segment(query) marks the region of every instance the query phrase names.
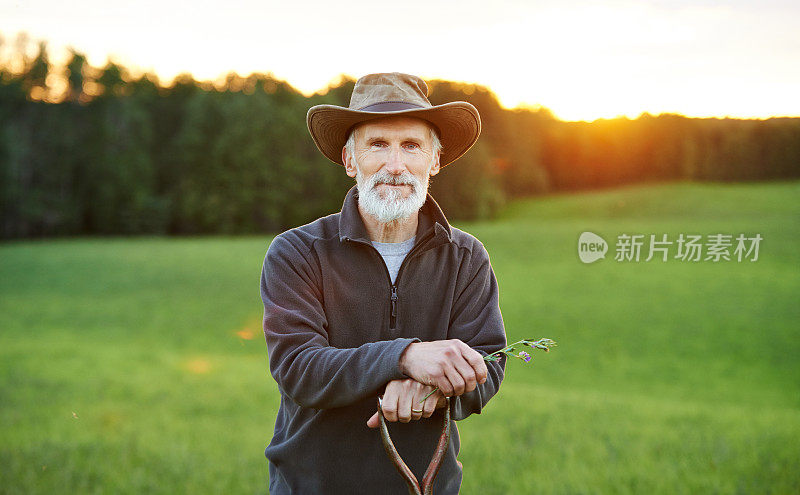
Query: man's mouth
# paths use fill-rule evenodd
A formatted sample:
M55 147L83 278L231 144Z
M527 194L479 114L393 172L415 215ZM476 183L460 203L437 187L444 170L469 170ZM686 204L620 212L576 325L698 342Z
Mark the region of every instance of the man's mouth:
M399 183L383 182L379 182L375 185L378 186L382 186L380 185L387 186L397 187L406 186L411 186L411 184L405 183Z

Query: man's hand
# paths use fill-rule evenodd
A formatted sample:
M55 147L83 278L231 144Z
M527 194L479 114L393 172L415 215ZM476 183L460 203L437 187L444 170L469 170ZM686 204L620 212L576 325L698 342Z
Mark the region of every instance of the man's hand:
M437 408L445 407L448 403L440 391L435 392L422 403L420 401L433 390L433 387L422 384L412 379L391 380L387 385L382 400L381 408L386 420L392 422L399 421L405 423L423 418L429 418ZM378 411L367 422L368 428L377 428L379 424Z
M401 356L399 365L402 372L420 383L438 387L447 397L458 396L475 389L478 383L484 383L487 378L488 370L482 355L458 339L412 343L405 350Z

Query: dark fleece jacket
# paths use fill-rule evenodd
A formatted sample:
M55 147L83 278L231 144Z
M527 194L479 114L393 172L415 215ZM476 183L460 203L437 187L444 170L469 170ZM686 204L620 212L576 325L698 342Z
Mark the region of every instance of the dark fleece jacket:
M264 305L263 325L271 371L282 395L272 440L265 452L269 462L271 494L407 493L406 485L385 454L378 431L367 428L366 421L376 410L378 395L390 380L406 378L399 368L399 357L411 342L459 339L484 355L501 349L507 343L498 302L498 287L485 247L474 237L450 225L430 194L421 209L414 247L402 263L394 286L380 254L371 244L357 207L357 189L355 185L347 194L341 211L276 236L268 248L261 273L261 294ZM397 450L420 480L437 444L443 418L441 409L429 419L389 425ZM473 391L451 400L452 421L480 412L499 387L504 374L504 361L488 363L488 379ZM458 493L463 469L456 459L460 444L455 422L451 422L452 439L433 488L436 494Z

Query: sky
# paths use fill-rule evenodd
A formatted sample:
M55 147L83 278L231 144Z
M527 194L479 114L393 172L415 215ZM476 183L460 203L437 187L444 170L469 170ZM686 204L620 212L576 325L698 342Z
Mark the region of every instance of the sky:
M800 116L800 2L783 0L743 1L680 0L634 1L437 0L388 2L374 0L308 1L229 0L213 2L202 0L0 0L0 34L8 43L20 31L49 42L53 62L64 58L67 45L87 54L92 65L103 66L110 55L117 62L140 71L154 71L164 82L185 71L202 80L213 80L233 70L243 76L254 72L271 73L308 95L323 88L342 73L355 78L373 72L408 72L424 78L471 82L490 87L506 107L542 105L564 120L588 120L669 112L701 117L767 118L771 116Z

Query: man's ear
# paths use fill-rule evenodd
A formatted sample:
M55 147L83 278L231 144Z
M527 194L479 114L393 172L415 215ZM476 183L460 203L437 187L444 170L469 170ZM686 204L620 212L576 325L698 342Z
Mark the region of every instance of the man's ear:
M440 168L440 163L441 151L437 151L434 162L429 173L430 176L433 176L439 173L441 166Z
M347 152L346 146L342 148L342 161L344 165L345 169L347 175L354 178L357 174L355 165Z

